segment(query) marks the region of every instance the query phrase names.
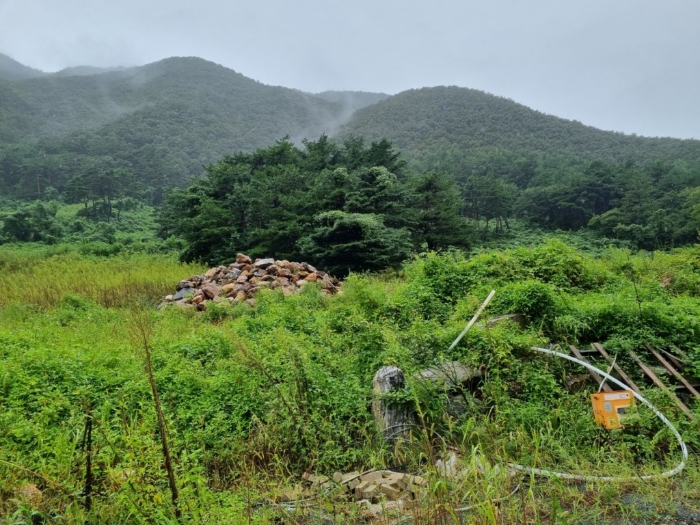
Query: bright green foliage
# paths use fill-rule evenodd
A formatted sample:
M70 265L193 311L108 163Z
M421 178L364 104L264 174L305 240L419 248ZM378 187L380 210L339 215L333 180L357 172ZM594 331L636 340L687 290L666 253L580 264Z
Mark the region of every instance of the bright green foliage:
M421 410L424 423L468 457L474 447L495 465L508 461L586 473L658 472L678 457L672 440L648 411L640 410L635 425L611 435L593 425L586 392L567 393L567 377L582 370L527 351L534 344L603 342L641 385L645 383L625 356L626 348L644 355L643 341L667 348L675 343L689 353L700 375L700 271L697 247L651 257L611 249L594 259L555 239L538 246L475 255L431 253L407 263L399 275L350 275L340 296L327 297L312 283L290 298L277 291L260 291L255 307L218 305L201 314L172 308L152 313L155 332L151 342L156 380L166 416L185 519L238 523L279 484L310 469L322 473L403 463L408 470L424 469L424 452L396 455L377 441L369 409L372 376L381 365L398 364L410 379L415 371L452 358L475 367L485 365L487 373L475 391L464 391L459 401L409 379L409 388L399 395ZM172 519L149 388L140 355L129 341L133 317L125 306L166 293L179 278L202 271L201 267L184 267L163 256L99 259L35 250L4 252L1 259L0 354L0 514L29 516L33 506L20 507L12 495L27 482L38 483L44 498L33 510L58 519L118 523L142 515ZM484 317L517 311L528 317L526 330L509 323L489 328L477 324L451 353L447 349L492 287L498 294ZM93 417L93 509L87 517L81 507L85 460L84 438L86 413ZM680 427L691 447L700 445L698 436L669 399L650 389L648 396ZM456 403L468 410L460 415L445 410Z

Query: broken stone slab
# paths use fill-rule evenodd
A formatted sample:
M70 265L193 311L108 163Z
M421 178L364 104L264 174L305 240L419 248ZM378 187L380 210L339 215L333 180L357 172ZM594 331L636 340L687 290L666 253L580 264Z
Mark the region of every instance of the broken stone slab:
M437 386L442 386L449 390L457 388L477 377L481 377L482 373L480 369L474 369L463 364L458 361L447 361L440 364L417 373L412 377L420 383L428 383Z
M508 314L504 315L498 316L488 319L485 323L486 327L491 327L499 325L504 323L511 322L517 324L521 329L525 329L526 325L526 319L524 315L520 314Z
M253 265L257 268L261 269L265 269L274 264L275 260L272 258L263 258L265 259L260 259L256 261Z
M393 439L405 435L414 422L413 412L407 404L388 399L386 395L403 389L405 385L405 377L403 371L395 366L387 366L380 369L375 375L373 381L373 392L372 411L378 431L387 439Z
M383 484L378 487L380 492L385 495L389 499L393 501L399 499L402 493L401 490L390 484Z

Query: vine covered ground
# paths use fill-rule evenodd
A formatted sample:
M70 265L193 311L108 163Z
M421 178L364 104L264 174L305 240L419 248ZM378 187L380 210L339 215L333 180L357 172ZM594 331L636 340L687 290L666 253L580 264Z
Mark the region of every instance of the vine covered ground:
M324 474L391 467L424 476L429 484L423 500L407 514L420 523L552 523L678 523L700 510L699 429L671 400L636 373L629 349L645 357L644 342L670 351L675 345L688 354L687 377L700 379L700 247L634 254L619 248L600 249L594 256L554 238L529 247L491 250L469 255L457 251L418 255L399 270L378 274L349 274L338 295L327 296L312 282L292 297L271 289L258 292L255 305L213 305L204 312L155 307L180 279L207 270L203 266L181 264L173 254L125 253L105 257L60 247L2 247L0 259L0 523L176 523L358 523L365 510L333 491L320 495L308 505L278 506L279 494L309 472ZM585 474L636 476L661 472L677 464L681 456L673 437L650 411L639 408L623 430L607 431L595 426L588 396L599 387L591 382L572 390L571 378L586 371L532 352L531 346L575 344L582 348L599 341L645 390L645 394L676 425L692 452L688 468L672 479L624 484L574 483L531 477L515 478L505 475L507 462ZM389 446L377 437L370 409L374 373L384 365L398 365L410 380L398 397L417 411L419 423L403 445ZM445 393L412 382L414 373L449 359L486 370L480 382L461 392L460 410ZM483 318L516 312L525 316L527 326L476 324L452 351L447 349L492 289L497 291ZM150 364L157 387L179 495L175 511L162 454L162 438L147 371ZM458 454L462 474L446 478L433 464L449 450ZM697 417L700 409L685 398Z

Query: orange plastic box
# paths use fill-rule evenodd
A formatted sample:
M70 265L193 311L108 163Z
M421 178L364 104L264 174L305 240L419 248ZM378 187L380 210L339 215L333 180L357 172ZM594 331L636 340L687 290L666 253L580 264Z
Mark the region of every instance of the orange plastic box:
M622 421L629 407L634 404L635 399L632 391L628 390L610 392L601 392L590 395L596 423L609 430L622 428Z

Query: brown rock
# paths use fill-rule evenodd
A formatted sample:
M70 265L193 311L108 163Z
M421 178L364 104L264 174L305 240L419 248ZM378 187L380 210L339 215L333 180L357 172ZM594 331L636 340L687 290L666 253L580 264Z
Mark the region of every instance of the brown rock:
M246 300L246 296L245 292L241 291L239 291L235 298L235 301L238 303L242 302Z
M221 289L215 284L211 283L206 283L202 285L201 289L206 299L212 299L217 296L221 293Z
M248 278L249 275L247 271L243 271L236 280L236 283L243 284L247 282Z
M309 274L310 273L304 270L300 270L298 273L299 277L302 278L306 278Z
M256 303L256 300L253 298L246 300L246 303L250 305L251 307L255 307Z
M197 305L204 301L204 297L201 295L196 295L196 296L192 298L191 303L195 305Z
M305 278L307 282L316 282L318 278L318 275L315 273L310 273Z
M252 264L252 259L248 256L244 254L240 253L236 255L236 262L239 263Z
M390 484L383 484L378 487L380 492L387 496L390 500L394 501L398 499L401 495L401 491L397 487Z
M227 294L233 291L237 286L237 284L235 283L231 283L224 285L222 288L222 292L225 294Z
M164 300L168 302L172 302L174 297L173 295L167 295Z
M205 278L209 279L213 277L218 273L218 269L216 268L211 268L204 274Z
M292 272L288 269L287 268L283 268L279 270L278 271L277 275L281 277L284 277L289 278L292 276Z

